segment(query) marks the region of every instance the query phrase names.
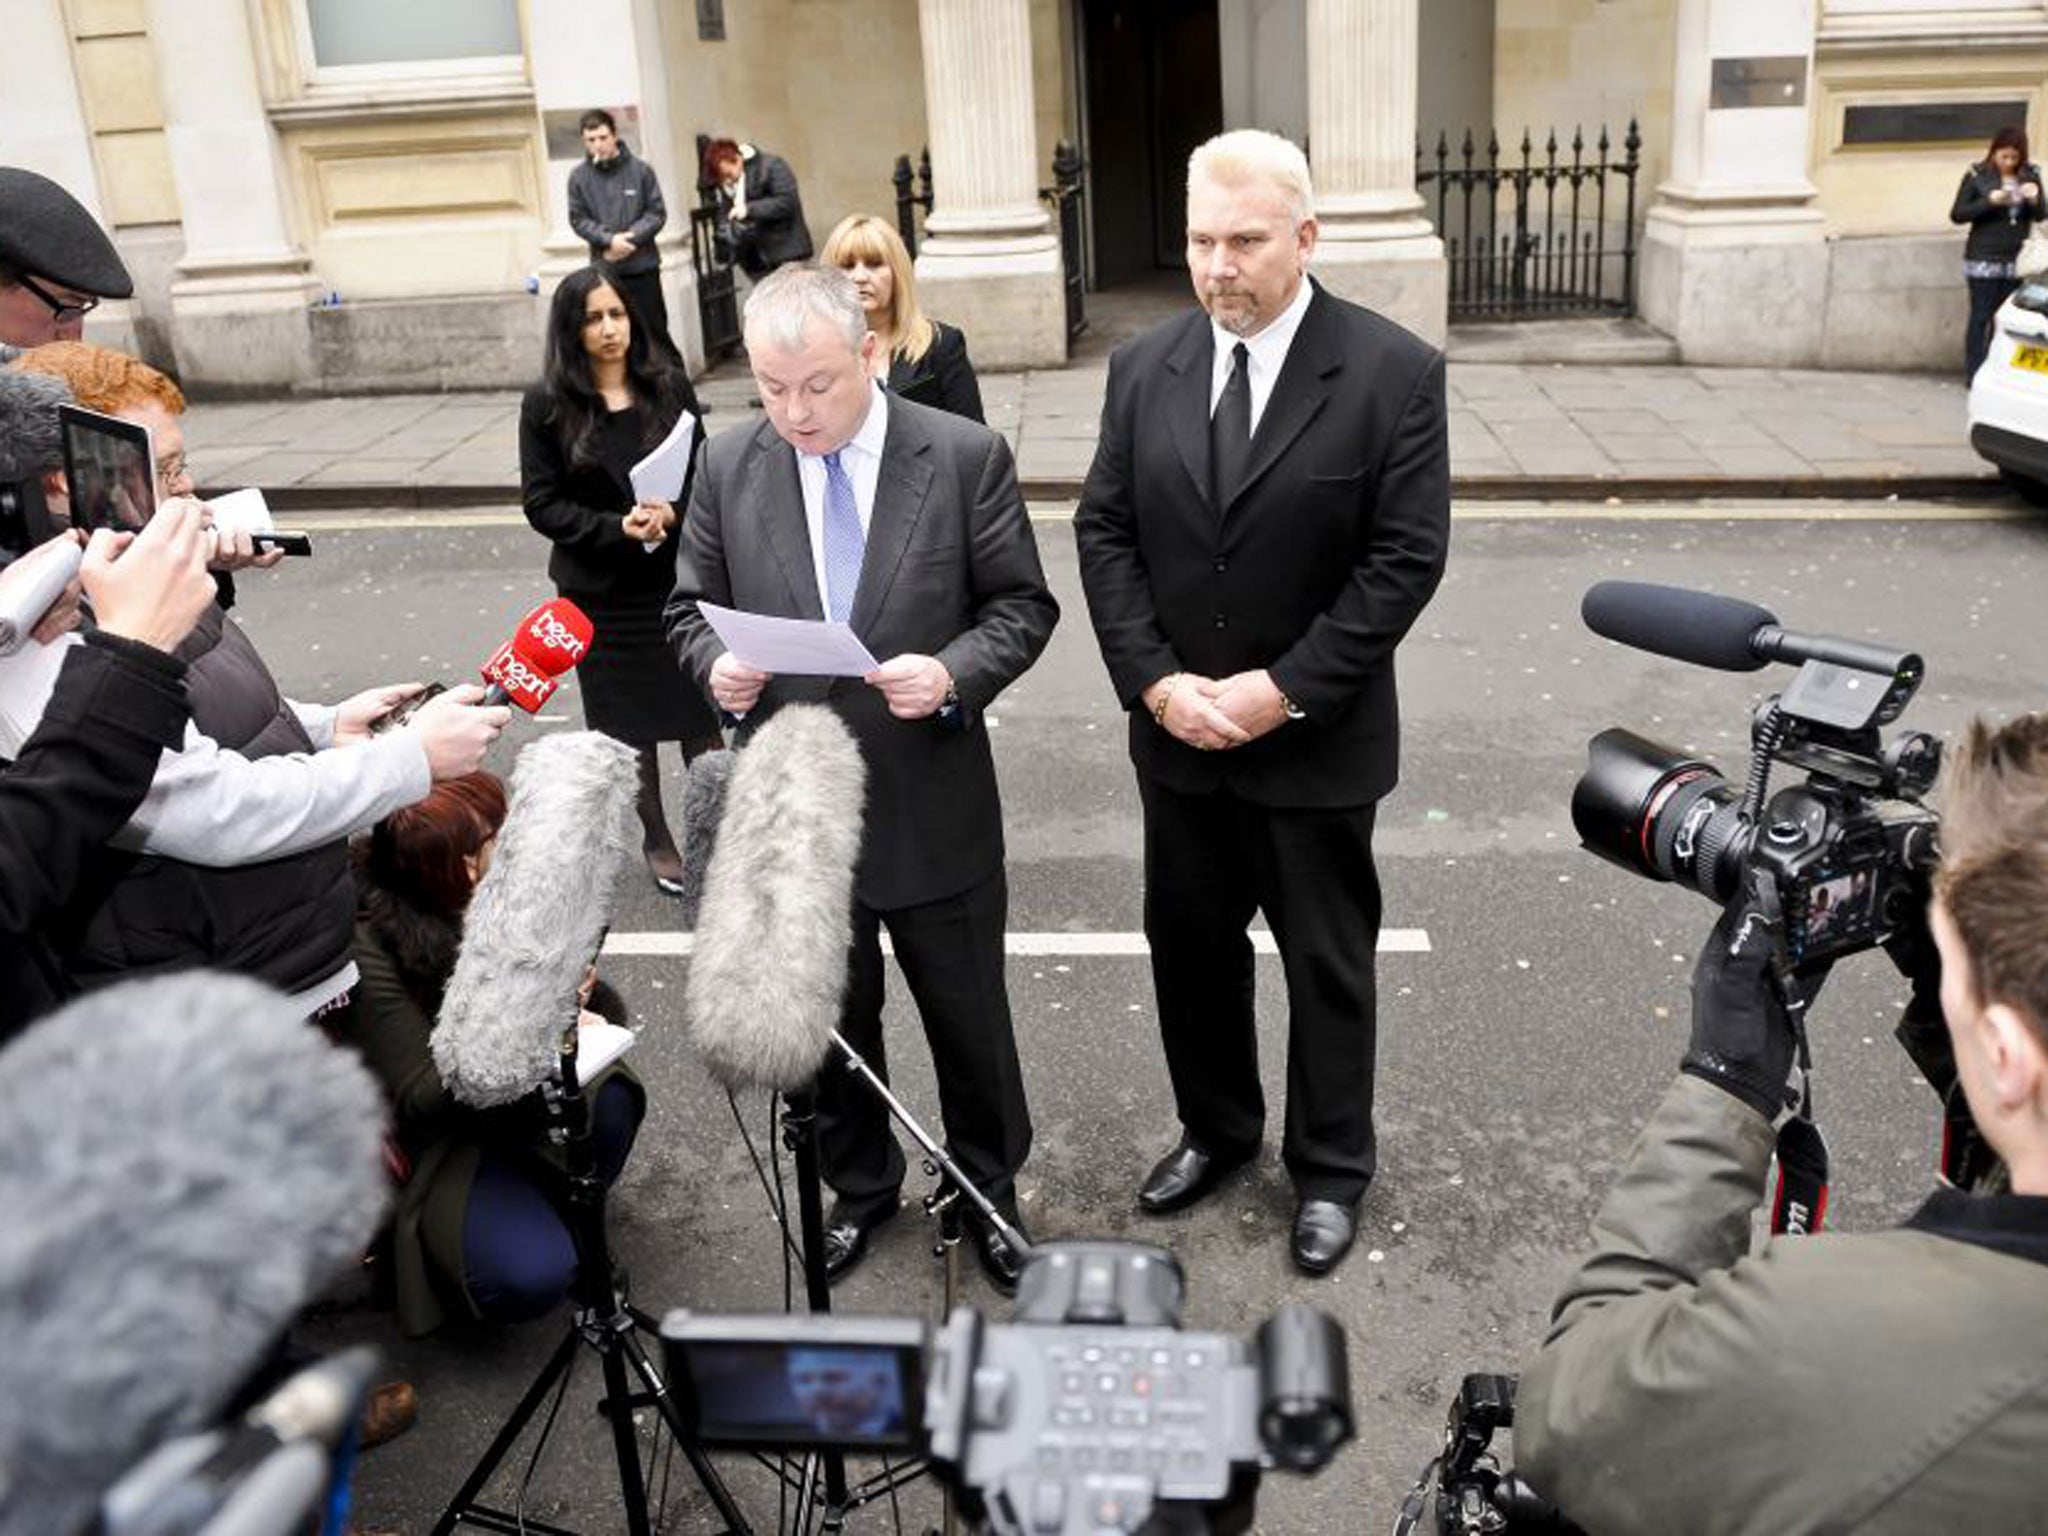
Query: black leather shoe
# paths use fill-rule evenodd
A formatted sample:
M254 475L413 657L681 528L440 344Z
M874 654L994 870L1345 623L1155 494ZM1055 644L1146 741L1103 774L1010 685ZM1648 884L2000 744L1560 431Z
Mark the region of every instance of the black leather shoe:
M1312 1198L1302 1200L1297 1207L1292 1229L1292 1256L1298 1268L1311 1275L1323 1275L1332 1270L1350 1249L1356 1235L1356 1205Z
M855 1267L866 1254L871 1233L895 1216L899 1207L895 1202L861 1219L847 1216L835 1209L827 1220L823 1235L824 1268L827 1280L834 1283Z
M1025 1256L976 1212L970 1212L966 1219L967 1230L981 1267L995 1289L1006 1297L1016 1295ZM1026 1244L1032 1242L1018 1215L1005 1210L1004 1218Z
M1161 1215L1187 1207L1204 1197L1228 1174L1249 1160L1249 1155L1227 1158L1208 1154L1184 1135L1174 1149L1153 1166L1138 1192L1138 1205L1146 1214Z

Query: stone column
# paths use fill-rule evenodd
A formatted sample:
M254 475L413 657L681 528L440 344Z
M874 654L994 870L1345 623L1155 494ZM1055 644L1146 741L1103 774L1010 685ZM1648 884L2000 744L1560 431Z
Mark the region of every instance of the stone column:
M695 275L690 259L689 215L696 202L697 169L693 160L678 155L673 141L657 0L526 0L527 52L546 143L549 226L539 278L544 302L565 275L590 263L589 249L567 222L567 183L570 172L584 159L575 119L594 106L612 111L632 152L655 167L669 216L658 241L670 330L692 374L703 368L703 352Z
M1809 97L1815 32L1815 0L1680 0L1677 16L1671 172L1646 220L1639 298L1642 318L1676 339L1687 363L1786 366L1819 363L1828 291L1829 257L1815 188L1808 178Z
M12 57L6 90L0 92L0 161L44 175L61 186L110 231L93 158L91 132L84 113L64 10L60 0L33 0L12 17L8 37ZM137 350L134 300L104 300L85 321L86 339L131 352Z
M963 328L978 366L996 369L1057 366L1067 358L1062 267L1057 235L1039 198L1029 0L920 0L921 47L935 203L915 265L921 302L927 311Z
M267 116L259 80L257 51L245 0L148 0L149 31L161 85L169 150L181 208L185 249L171 284L173 344L184 381L217 391L260 391L309 384L316 378L309 309L319 287L306 253L295 243L278 138Z
M1419 50L1419 0L1308 0L1308 144L1317 196L1319 240L1312 271L1332 292L1378 310L1441 347L1447 329L1448 271L1441 239L1432 228L1414 180Z

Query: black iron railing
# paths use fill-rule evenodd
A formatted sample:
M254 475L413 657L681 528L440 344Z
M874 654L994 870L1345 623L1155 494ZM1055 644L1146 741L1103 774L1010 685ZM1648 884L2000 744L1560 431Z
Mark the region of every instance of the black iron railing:
M1086 293L1085 164L1075 145L1061 139L1056 145L1052 164L1053 184L1039 189L1040 198L1050 204L1057 221L1063 272L1066 334L1069 342L1086 327L1085 298ZM913 259L920 245L920 211L928 216L933 207L933 184L929 149L922 150L914 169L908 154L897 156L892 174L898 231Z
M1059 233L1064 285L1066 337L1070 343L1086 326L1085 302L1086 286L1086 246L1084 220L1085 165L1076 146L1063 139L1056 144L1052 165L1053 186L1041 189L1040 196L1054 207Z
M1566 153L1551 130L1540 160L1526 128L1518 152L1503 163L1498 131L1492 131L1482 154L1468 128L1454 166L1447 133L1439 135L1433 169L1427 168L1418 142L1416 184L1425 197L1434 184L1437 227L1446 244L1452 321L1507 320L1605 314L1627 316L1635 314L1636 192L1642 139L1636 121L1631 119L1617 160L1605 125L1591 147L1576 128Z
M715 187L699 186L699 205L690 210L691 257L696 281L700 324L706 364L712 363L734 352L741 344L741 329L729 229ZM710 138L698 135L699 165Z
M897 229L910 255L915 258L919 245L918 210L929 213L933 205L931 162L928 148L921 150L915 172L908 154L897 156L892 177L895 193Z

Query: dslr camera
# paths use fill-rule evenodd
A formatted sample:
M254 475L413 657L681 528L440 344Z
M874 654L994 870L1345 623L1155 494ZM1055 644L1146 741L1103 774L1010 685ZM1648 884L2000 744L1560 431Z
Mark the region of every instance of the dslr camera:
M1583 612L1589 628L1625 644L1705 665L1747 671L1775 659L1800 665L1789 687L1759 703L1751 723L1751 755L1745 784L1738 791L1714 765L1616 726L1602 731L1589 742L1589 765L1572 794L1573 824L1589 851L1652 879L1677 882L1725 905L1751 863L1771 876L1784 915L1788 961L1799 972L1878 945L1912 914L1938 853L1938 817L1922 803L1938 775L1940 742L1923 732L1881 733L1903 713L1925 676L1919 655L1857 641L1788 633L1761 607L1709 594L1639 583L1603 582L1588 591ZM1806 778L1766 796L1777 765L1803 770Z
M661 1326L673 1393L693 1437L705 1448L921 1456L979 1528L1009 1536L1109 1532L1201 1533L1246 1531L1261 1470L1318 1471L1353 1433L1344 1333L1330 1316L1299 1304L1279 1308L1251 1338L1182 1331L1183 1272L1164 1248L1122 1242L1069 1242L1037 1246L1024 1270L1012 1321L992 1324L973 1308L958 1307L937 1331L915 1318L669 1313Z

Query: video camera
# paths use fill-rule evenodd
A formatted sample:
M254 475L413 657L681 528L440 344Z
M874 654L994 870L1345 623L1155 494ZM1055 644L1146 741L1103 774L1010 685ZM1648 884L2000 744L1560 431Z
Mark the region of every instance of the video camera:
M1739 793L1713 764L1614 726L1589 742L1589 766L1572 793L1573 824L1590 852L1650 878L1682 884L1723 905L1733 894L1751 862L1772 876L1785 918L1787 958L1795 970L1811 970L1879 944L1908 917L1938 854L1938 817L1921 803L1938 775L1940 743L1925 733L1903 732L1885 742L1879 729L1898 720L1925 677L1920 656L1856 641L1787 633L1760 607L1703 593L1639 583L1601 582L1588 592L1583 608L1588 627L1621 643L1709 666L1745 671L1777 659L1800 664L1788 688L1761 701L1753 717L1748 781ZM1764 799L1775 763L1806 770L1807 779Z
M1169 1252L1120 1241L1039 1244L1024 1270L1011 1323L991 1323L973 1308L958 1308L935 1334L915 1318L669 1313L662 1328L672 1387L693 1436L705 1447L923 1455L970 1519L997 1533L1234 1532L1248 1529L1261 1468L1311 1473L1323 1467L1353 1432L1344 1333L1335 1319L1303 1305L1282 1306L1251 1339L1182 1331L1183 1274Z

